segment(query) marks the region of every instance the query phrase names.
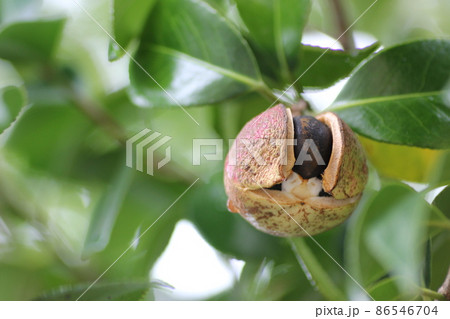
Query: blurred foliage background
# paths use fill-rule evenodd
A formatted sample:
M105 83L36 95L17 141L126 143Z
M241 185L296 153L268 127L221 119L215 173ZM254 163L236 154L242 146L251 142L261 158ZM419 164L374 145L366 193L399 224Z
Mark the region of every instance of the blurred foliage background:
M76 300L106 270L103 276L83 295L82 300L153 300L161 289L170 300L173 288L152 278L152 269L168 243L179 220L189 220L223 260L241 260L245 264L230 288L205 299L219 300L364 300L369 298L356 281L376 300L434 299L450 265L450 203L449 110L448 76L450 72L448 42L420 42L418 47L403 47L391 66L370 80L362 64L368 57L376 65L375 51L415 40L446 38L450 35L450 2L443 0L377 0L339 0L343 14L336 14L335 1L321 0L132 0L99 1L0 0L0 300ZM412 134L387 136L385 127L378 126L366 131L362 108L339 111L361 137L370 161L370 180L359 208L345 224L311 239L282 239L263 234L226 209L226 196L222 184L223 161L202 161L200 166L192 166L192 139L197 138L233 138L247 121L267 108L277 98L290 106L302 96L310 103L311 112L323 110L318 94L334 97L356 67L361 85L381 91L385 79L394 77L396 64L403 58L411 69L411 86L404 85L406 77L395 78L399 94L435 91L443 92L442 99L407 112L381 115L404 120L399 126L415 129ZM146 127L171 137L172 161L152 176L126 167L124 141ZM336 101L365 99L375 92L351 93L352 79ZM434 76L427 77L422 61L412 56L426 57L434 52L442 57L429 64ZM339 20L346 26L359 19L352 27L356 47L349 36L336 43L343 30ZM302 38L326 41L333 50L299 43ZM303 77L282 97L280 93L304 73ZM418 127L413 124L415 116L423 120ZM428 133L419 127L424 124L433 131ZM412 89L416 83L426 83L420 88ZM150 74L167 92L155 84ZM350 278L337 263L355 279Z

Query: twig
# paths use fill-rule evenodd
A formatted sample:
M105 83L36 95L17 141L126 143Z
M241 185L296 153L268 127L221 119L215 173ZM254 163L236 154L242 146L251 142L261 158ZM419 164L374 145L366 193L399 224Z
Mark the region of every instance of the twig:
M126 141L126 135L124 131L120 125L106 112L100 107L93 102L82 97L77 95L73 90L72 92L72 99L76 107L86 115L92 122L96 124L101 128L111 137L122 145L125 145Z
M42 77L51 85L62 85L69 95L70 101L95 124L99 126L107 134L117 142L124 146L127 139L125 131L113 117L93 101L85 97L83 93L78 90L74 81L73 76L70 71L61 69L58 65L51 63L43 65L42 72Z
M353 35L351 30L347 30L348 28L347 18L344 9L342 5L341 0L330 0L333 7L334 11L335 18L338 29L338 33L342 35L340 41L345 51L351 51L355 49L355 45Z
M445 299L450 301L450 267L447 274L447 275L441 287L439 288L438 293L442 294L445 298Z

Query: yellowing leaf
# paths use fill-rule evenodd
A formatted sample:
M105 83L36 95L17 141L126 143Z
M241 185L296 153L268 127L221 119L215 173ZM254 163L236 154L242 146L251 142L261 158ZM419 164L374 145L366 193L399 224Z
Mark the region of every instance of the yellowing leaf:
M387 177L414 182L419 182L423 183L428 182L433 169L443 151L407 146L390 144L379 142L366 138L360 136L360 140L367 154L368 158L377 169L380 174Z

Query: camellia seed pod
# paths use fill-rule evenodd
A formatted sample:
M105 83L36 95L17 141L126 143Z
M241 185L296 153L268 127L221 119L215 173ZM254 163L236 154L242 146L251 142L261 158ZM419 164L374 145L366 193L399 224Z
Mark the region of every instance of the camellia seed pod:
M231 212L238 213L259 230L273 235L282 237L315 235L334 227L346 220L353 211L360 199L368 177L368 171L363 150L357 138L350 128L335 113L327 112L315 117L292 117L291 111L280 104L262 113L247 123L236 138L225 160L224 178L225 188L228 198L228 208Z

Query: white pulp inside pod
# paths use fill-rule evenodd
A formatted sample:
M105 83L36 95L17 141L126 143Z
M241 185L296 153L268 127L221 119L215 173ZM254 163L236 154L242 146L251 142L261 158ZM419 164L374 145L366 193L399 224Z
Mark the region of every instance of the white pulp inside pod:
M292 172L286 180L281 183L282 190L295 196L301 199L305 199L318 196L322 189L322 181L315 177L308 179L303 179L298 173Z

